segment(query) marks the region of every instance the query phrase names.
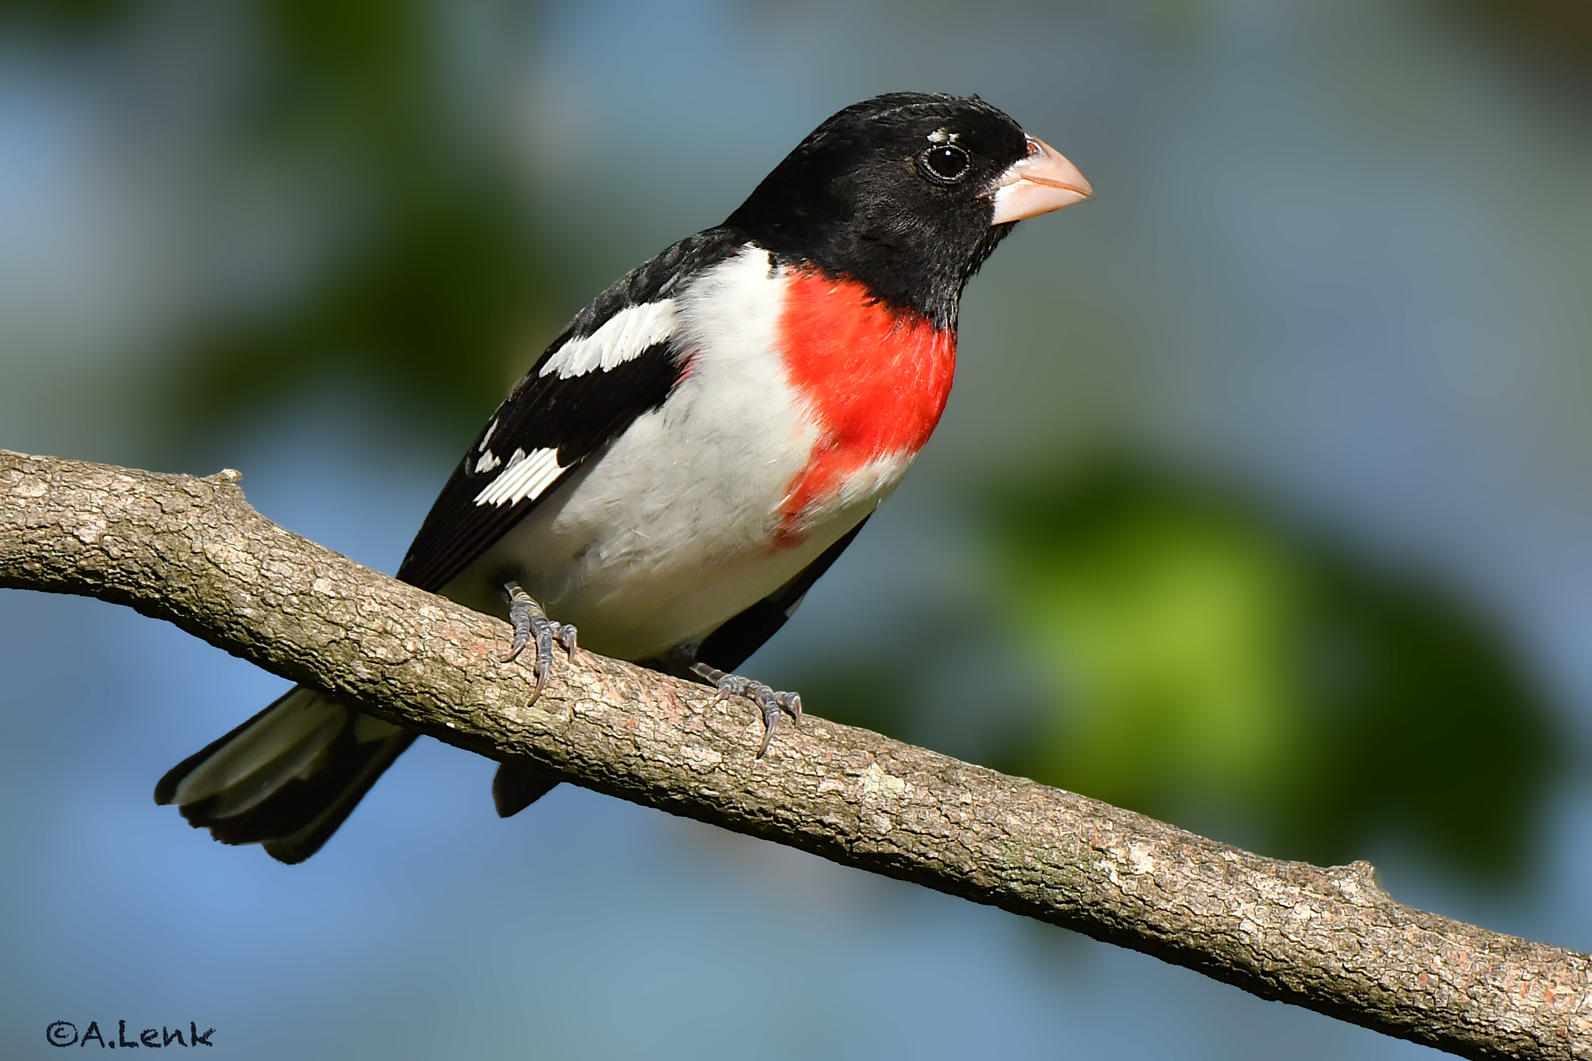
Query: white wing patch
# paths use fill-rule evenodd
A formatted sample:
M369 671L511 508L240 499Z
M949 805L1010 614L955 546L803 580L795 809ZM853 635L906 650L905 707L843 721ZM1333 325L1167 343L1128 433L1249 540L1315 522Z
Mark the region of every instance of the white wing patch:
M539 378L554 375L566 379L597 371L610 370L638 356L649 347L667 339L674 331L676 312L673 298L626 308L616 313L590 336L569 341L543 363L538 373Z
M480 441L478 448L479 456L472 469L473 474L483 474L499 466L503 461L489 447L490 440L499 425L499 418L494 417L486 429Z
M525 500L537 498L561 476L565 469L557 460L557 450L549 448L538 449L528 454L522 449L516 448L501 472L475 496L474 502L477 506L512 504Z
M676 304L671 298L620 310L588 337L568 341L541 365L537 377L575 378L592 372L613 370L673 335L676 324ZM495 417L478 443L477 458L471 466L473 474L483 475L501 467L501 471L473 499L477 506L513 504L537 498L555 483L567 468L558 462L556 449L542 448L528 453L517 447L506 463L489 445L499 423Z

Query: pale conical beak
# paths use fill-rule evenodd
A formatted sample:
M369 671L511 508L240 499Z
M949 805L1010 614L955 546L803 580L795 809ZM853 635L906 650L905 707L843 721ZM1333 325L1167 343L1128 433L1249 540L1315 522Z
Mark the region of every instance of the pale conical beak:
M994 212L991 224L995 225L1029 218L1080 202L1093 196L1091 184L1070 161L1049 145L1035 137L1027 136L1027 156L1011 165L997 180L993 196Z

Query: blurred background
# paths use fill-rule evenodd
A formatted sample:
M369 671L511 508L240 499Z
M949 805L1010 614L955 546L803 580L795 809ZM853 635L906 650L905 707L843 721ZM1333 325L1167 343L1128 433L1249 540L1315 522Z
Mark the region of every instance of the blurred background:
M1592 105L1592 9L1577 0L1425 2L855 3L133 3L50 1L6 5L0 43L0 446L175 471L241 468L250 501L280 524L389 572L481 420L569 316L610 281L678 237L721 220L804 133L842 105L891 88L980 93L1070 156L1096 185L1097 201L1021 226L968 289L957 387L939 431L908 480L750 670L831 717L1138 809L1267 854L1327 863L1370 858L1399 900L1535 939L1592 950L1592 358ZM215 844L149 799L160 773L273 698L286 683L164 625L92 600L0 593L0 828L12 853L0 889L0 1054L44 1057L48 1021L214 1026L229 1058L977 1056L1403 1058L1423 1051L1075 935L566 786L515 820L494 819L487 761L424 741L380 785L326 850L299 868Z

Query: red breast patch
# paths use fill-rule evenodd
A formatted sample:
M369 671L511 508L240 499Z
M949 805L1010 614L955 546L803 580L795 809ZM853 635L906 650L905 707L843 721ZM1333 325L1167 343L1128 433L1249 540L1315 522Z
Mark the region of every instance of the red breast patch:
M922 315L882 305L860 284L807 269L786 277L786 297L778 331L788 378L810 404L821 430L806 467L793 478L780 509L782 519L781 544L800 541L799 521L804 511L838 492L852 475L884 456L911 456L926 442L942 414L955 375L955 331L938 329Z

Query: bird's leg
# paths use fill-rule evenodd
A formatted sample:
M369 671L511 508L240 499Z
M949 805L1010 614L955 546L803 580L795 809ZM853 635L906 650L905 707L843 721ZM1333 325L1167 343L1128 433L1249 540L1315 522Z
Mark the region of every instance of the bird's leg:
M744 696L754 701L760 708L765 728L764 734L756 752L756 757L761 758L767 750L782 711L798 723L802 715L801 699L799 693L776 691L765 683L723 671L688 655L681 662L687 672L717 689L715 705L734 695Z
M550 672L554 643L561 644L572 660L576 651L576 628L572 625L559 623L548 618L541 605L516 582L510 581L503 587L509 603L509 620L515 629L511 650L502 662L512 662L533 639L536 647L536 657L532 668L535 679L534 693L527 705L534 704L543 692Z

